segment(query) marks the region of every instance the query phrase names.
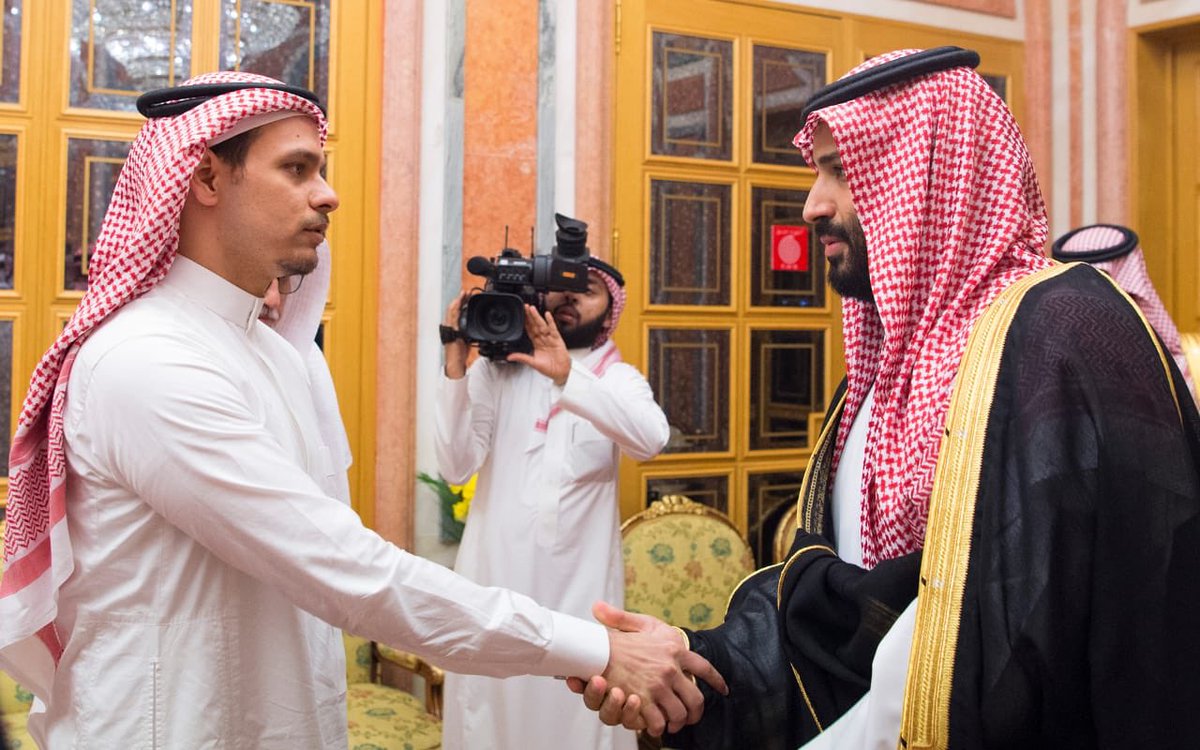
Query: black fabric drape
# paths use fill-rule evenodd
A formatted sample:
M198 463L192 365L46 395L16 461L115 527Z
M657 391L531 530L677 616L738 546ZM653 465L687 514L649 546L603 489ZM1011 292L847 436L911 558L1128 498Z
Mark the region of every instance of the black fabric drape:
M1200 498L1196 473L1200 419L1171 357L1166 357L1183 413L1182 425L1160 358L1134 309L1094 270L1083 265L1029 292L1008 335L988 429L955 665L950 720L951 748L1200 748L1200 726L1189 715L1200 702Z
M797 554L782 576L781 598L784 627L783 648L821 727L829 727L869 690L874 656L881 640L917 593L921 556L920 551L884 562L869 570L844 562L828 549L820 536L800 532L796 544Z
M781 566L777 565L759 571L741 585L732 599L725 622L716 628L703 631L687 631L692 649L709 660L725 678L731 691L724 697L699 682L706 701L702 722L665 738L666 747L693 750L716 750L720 748L760 748L764 750L795 750L804 739L817 731L807 714L782 645L776 595Z

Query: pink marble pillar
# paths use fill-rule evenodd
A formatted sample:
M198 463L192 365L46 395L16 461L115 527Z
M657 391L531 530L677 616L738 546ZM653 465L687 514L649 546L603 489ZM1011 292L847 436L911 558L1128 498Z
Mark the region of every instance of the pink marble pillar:
M1097 123L1097 221L1126 224L1131 221L1129 209L1132 199L1129 193L1129 154L1131 147L1128 131L1128 40L1126 0L1097 0L1096 37Z
M380 160L388 167L381 170L379 193L379 216L378 299L386 303L378 305L375 384L376 434L374 455L355 455L355 461L375 463L374 528L387 540L409 549L413 542L416 400L416 369L410 365L416 361L417 275L412 272L418 261L422 6L421 0L388 0L383 9L383 65L380 109L381 123Z
M1092 73L1082 70L1082 11L1079 0L1068 0L1068 32L1069 96L1070 104L1069 113L1070 151L1068 187L1070 191L1069 226L1076 227L1083 223L1083 201L1082 186L1084 153L1083 148L1083 117L1094 117L1093 112L1085 112L1083 108L1083 75Z
M538 25L538 0L467 0L464 71L463 258L478 255L494 256L503 244L505 226L509 227L509 245L529 253L530 229L535 222L537 169ZM477 286L479 279L463 270L464 283Z
M575 215L589 222L589 243L592 254L612 261L611 234L613 160L612 156L614 99L613 94L613 8L609 0L578 0L577 8L576 143Z
M1026 35L1025 44L1025 120L1022 127L1035 167L1046 204L1050 206L1052 202L1054 176L1052 166L1052 90L1050 45L1051 37L1051 23L1050 0L1025 0Z

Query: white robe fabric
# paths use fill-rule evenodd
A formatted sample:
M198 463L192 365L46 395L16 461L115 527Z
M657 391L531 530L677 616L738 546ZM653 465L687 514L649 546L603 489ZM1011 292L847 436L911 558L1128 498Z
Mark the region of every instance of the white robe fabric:
M56 625L66 647L47 696L40 695L29 727L43 748L346 748L345 666L338 627L433 658L448 668L500 676L590 674L605 668L608 637L598 625L547 611L519 594L476 586L438 565L407 554L368 530L338 495L341 467L321 438L305 364L293 346L257 320L262 301L180 256L163 282L101 325L81 348L69 381L65 420L69 520L75 572L61 590Z
M527 366L476 361L461 380L442 379L437 411L436 450L440 474L452 483L463 483L476 471L479 475L455 569L480 584L512 588L555 610L586 618L598 598L621 606L624 588L617 495L619 449L641 461L659 453L669 438L668 424L643 376L633 367L617 362L595 375L600 363L616 354L611 340L592 352L572 351L572 370L563 388ZM603 726L562 683L531 678L496 679L446 675L443 747L449 750L572 748L576 750L632 748L637 744L631 731Z
M881 641L872 664L871 688L860 700L823 732L803 746L804 750L894 750L898 745L909 654L913 637L916 606L915 600L904 611ZM836 549L842 561L862 566L861 516L862 496L861 487L866 441L866 429L873 408L874 390L872 386L852 424L834 480L833 495L833 515Z

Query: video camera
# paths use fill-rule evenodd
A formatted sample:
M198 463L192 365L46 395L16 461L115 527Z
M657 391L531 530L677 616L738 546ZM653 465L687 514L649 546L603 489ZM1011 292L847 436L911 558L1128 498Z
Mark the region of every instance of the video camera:
M550 254L525 258L515 249L505 248L492 261L480 255L468 259L467 268L472 274L488 278L484 289L470 295L460 313L459 335L467 344L479 346L480 355L502 362L511 352L531 353L532 344L525 332L524 304L532 305L540 314L545 312L545 293L552 291L586 291L588 287L588 272L587 223L556 213L556 245Z

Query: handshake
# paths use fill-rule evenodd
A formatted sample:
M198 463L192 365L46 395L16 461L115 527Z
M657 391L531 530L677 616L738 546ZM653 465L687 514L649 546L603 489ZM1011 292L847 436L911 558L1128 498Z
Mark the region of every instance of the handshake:
M593 608L593 614L599 622L609 628L610 654L608 665L603 675L593 676L587 682L577 677L568 678L568 686L574 693L582 694L586 707L599 713L600 720L607 725L621 725L634 730L645 729L651 736L660 736L665 731L675 732L700 720L705 703L695 678L702 679L721 694L729 693L724 679L706 659L689 650L684 632L650 616L626 612L599 601Z

